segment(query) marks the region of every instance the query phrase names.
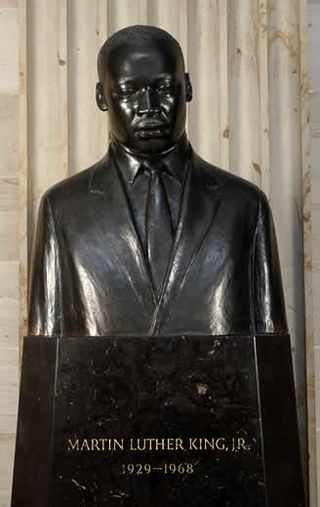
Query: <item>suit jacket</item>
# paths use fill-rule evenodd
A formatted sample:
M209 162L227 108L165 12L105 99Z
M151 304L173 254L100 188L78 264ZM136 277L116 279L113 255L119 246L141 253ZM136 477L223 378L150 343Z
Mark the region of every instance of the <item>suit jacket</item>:
M266 197L257 187L242 179L209 164L191 151L183 189L181 209L171 257L161 295L158 299L154 293L149 271L135 228L124 189L115 164L110 153L90 168L52 187L44 196L40 206L30 283L29 316L29 333L37 335L170 335L193 334L203 335L281 333L287 330L277 246L272 218Z

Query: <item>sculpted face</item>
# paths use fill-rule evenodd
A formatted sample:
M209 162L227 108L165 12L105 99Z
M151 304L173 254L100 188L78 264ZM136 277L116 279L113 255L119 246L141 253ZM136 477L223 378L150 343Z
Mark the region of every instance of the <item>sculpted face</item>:
M186 107L186 101L191 100L191 86L188 75L184 73L183 63L177 50L165 41L157 41L147 47L142 47L136 44L123 44L113 49L108 58L105 69L104 79L102 83L98 84L97 93L97 101L100 109L109 111L109 127L113 137L131 150L144 154L160 152L168 149L178 141L185 131Z

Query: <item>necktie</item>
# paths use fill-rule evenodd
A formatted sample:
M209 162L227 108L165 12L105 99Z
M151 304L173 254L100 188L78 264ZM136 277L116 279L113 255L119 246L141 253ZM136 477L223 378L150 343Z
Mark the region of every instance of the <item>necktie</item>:
M171 219L167 198L161 177L161 170L164 167L158 166L154 167L147 166L147 171L149 175L149 188L147 201L146 222L147 254L154 285L157 295L159 295L163 283L171 252L173 239Z

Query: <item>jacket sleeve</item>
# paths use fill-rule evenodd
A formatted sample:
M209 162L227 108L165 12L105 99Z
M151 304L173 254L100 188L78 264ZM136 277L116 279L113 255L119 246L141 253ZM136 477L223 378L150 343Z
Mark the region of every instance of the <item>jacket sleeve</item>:
M62 310L61 277L61 269L59 259L59 251L53 216L48 196L44 195L40 204L36 233L34 238L32 259L29 286L28 327L28 331L29 335L35 335L52 336L61 334L62 326Z
M271 212L266 196L262 193L261 195L257 219L254 247L253 285L252 290L253 298L254 320L254 326L256 334L271 333L283 333L287 332L287 325L283 292L279 259L277 244L273 220Z

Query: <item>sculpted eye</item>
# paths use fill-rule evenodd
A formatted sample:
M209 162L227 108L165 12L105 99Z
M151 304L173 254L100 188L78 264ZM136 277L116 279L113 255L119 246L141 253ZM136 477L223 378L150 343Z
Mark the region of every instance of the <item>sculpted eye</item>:
M117 94L124 98L127 98L133 95L136 91L134 88L126 88L124 89L120 89Z
M162 92L163 93L170 93L174 91L175 87L175 85L171 84L164 84L158 87L158 91Z

